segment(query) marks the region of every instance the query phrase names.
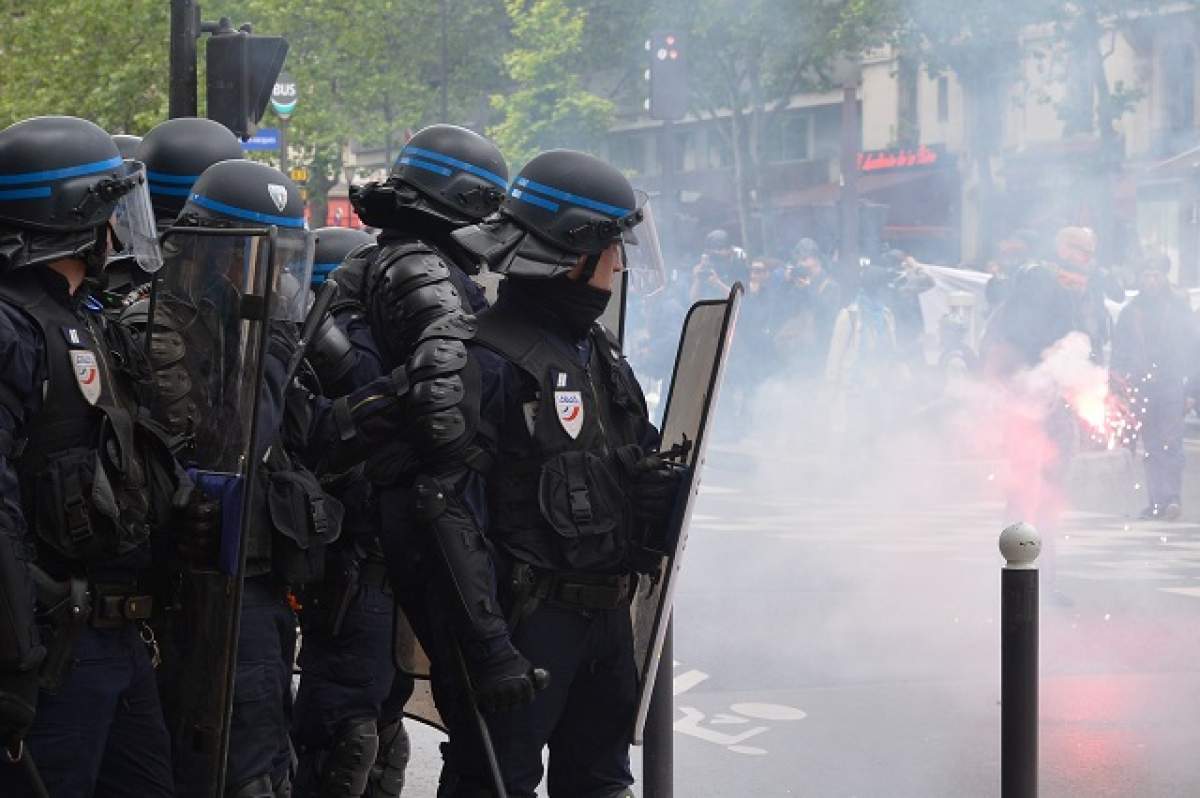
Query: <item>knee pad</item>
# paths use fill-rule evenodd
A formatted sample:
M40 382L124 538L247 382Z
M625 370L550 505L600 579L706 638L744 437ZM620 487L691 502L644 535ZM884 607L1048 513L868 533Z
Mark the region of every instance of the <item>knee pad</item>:
M347 721L339 729L335 745L325 762L324 772L321 779L320 798L359 798L366 790L368 777L378 754L379 736L375 720L370 718L360 718Z
M372 798L399 798L404 785L406 768L410 755L410 745L408 735L402 721L398 719L393 723L385 726L380 733L380 742L378 754L370 772L368 796Z
M269 774L262 774L237 788L227 790L226 795L230 798L276 798L274 788Z

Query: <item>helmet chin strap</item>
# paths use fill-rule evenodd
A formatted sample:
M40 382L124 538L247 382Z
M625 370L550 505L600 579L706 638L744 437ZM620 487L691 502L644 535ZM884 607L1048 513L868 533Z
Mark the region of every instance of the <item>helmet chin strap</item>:
M590 280L595 273L603 253L594 253L586 256L581 278L585 282Z

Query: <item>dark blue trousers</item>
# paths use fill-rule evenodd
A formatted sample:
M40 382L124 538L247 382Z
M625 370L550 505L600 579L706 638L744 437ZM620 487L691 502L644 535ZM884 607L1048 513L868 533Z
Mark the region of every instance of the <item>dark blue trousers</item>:
M554 798L609 798L633 783L629 758L637 681L629 609L585 611L542 605L519 624L512 641L533 666L549 670L551 683L526 708L487 715L488 724L510 798L533 798L543 775L542 749L549 747L548 793ZM441 798L479 794L470 790L488 789L492 783L479 744L475 721L455 682L446 682L441 660L435 675L438 705L450 725L450 742L445 746Z
M331 637L315 623L308 624L302 612L304 636L299 659L301 674L294 710L292 736L300 758L325 755L334 748L339 727L348 720L367 718L380 720L383 706L391 691L396 673L392 658L394 600L391 591L378 583L363 583L347 611L337 637ZM302 767L295 786L298 796L316 790L317 785L304 782L316 776L315 770Z
M263 774L271 774L273 784L288 776L291 759L289 735L291 711L291 684L296 643L296 619L283 589L267 576L245 580L234 692L234 702L226 776L227 794Z
M1145 404L1146 411L1142 416L1140 435L1143 444L1149 504L1161 509L1172 503L1181 503L1182 483L1185 461L1183 445L1185 426L1184 414L1185 404L1182 387L1173 392L1166 388L1150 393Z
M40 693L36 722L26 743L52 798L168 798L174 794L170 745L150 657L135 625L128 624L119 629L101 630L83 627L75 645L73 667L57 694ZM0 763L0 797L23 798L33 795L22 769Z

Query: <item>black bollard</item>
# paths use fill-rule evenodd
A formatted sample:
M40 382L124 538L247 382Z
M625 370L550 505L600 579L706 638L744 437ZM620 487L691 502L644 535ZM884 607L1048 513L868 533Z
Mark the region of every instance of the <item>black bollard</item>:
M1041 546L1040 537L1032 525L1019 523L1006 528L1000 536L1000 550L1006 560L1001 576L1001 658L1001 798L1036 798L1038 782L1038 586L1038 572L1036 562Z
M673 798L673 727L674 719L673 696L673 618L669 621L665 635L645 727L642 771L644 798Z

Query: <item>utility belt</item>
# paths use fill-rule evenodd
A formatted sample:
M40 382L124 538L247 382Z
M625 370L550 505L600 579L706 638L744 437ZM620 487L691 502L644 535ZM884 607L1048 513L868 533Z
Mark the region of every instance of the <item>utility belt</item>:
M540 604L575 610L612 610L629 606L637 586L637 576L629 574L596 574L548 571L523 563L515 563L511 570L511 585L512 605L509 615L510 626L514 627Z
M150 619L153 608L153 597L139 591L134 583L93 582L79 577L71 577L64 581L58 581L36 565L31 565L40 619L51 626L52 633L46 657L40 671L40 685L51 693L63 683L72 662L75 643L84 625L99 629L119 629L131 623L141 623ZM142 637L153 650L153 636L143 624Z

